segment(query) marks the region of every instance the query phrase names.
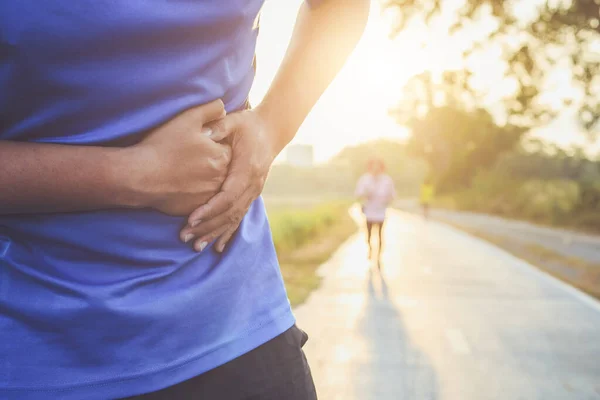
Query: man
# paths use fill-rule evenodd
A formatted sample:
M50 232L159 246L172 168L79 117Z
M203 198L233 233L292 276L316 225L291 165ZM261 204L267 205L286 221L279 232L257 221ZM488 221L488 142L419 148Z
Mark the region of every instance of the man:
M101 1L95 0L7 0L0 4L0 399L102 399L135 396L150 399L315 399L311 375L301 349L306 337L295 325L281 278L260 192L272 161L292 137L359 38L368 13L367 0L314 0L302 5L288 52L264 101L252 110L245 109L252 80L256 25L262 0Z

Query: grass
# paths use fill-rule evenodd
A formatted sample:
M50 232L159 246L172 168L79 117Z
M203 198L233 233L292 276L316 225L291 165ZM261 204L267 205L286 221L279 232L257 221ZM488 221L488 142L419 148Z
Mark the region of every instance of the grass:
M289 299L293 306L300 304L307 298L311 291L317 288L320 283L320 278L316 273L317 268L330 258L331 254L357 229L348 212L349 203L343 202L336 202L327 204L297 207L297 205L287 207L279 204L275 207L268 205L270 223Z
M531 264L557 278L568 283L593 296L600 299L600 264L590 263L579 258L566 256L546 247L530 243L523 243L508 237L486 233L476 229L466 227L456 223L444 220L445 223L463 231L471 235L487 241L503 249L516 256L525 260Z

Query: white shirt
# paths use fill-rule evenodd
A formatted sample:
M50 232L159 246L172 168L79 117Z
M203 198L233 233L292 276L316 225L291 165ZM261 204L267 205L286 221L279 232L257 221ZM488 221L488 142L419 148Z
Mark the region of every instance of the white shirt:
M392 178L388 175L384 174L374 175L368 173L361 176L357 184L356 191L356 197L366 198L363 209L366 219L373 222L380 222L384 221L386 213L386 209L395 196L395 188Z

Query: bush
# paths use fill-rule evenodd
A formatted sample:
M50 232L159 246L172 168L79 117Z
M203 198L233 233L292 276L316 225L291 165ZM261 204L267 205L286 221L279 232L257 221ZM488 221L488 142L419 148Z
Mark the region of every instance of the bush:
M578 214L582 193L581 187L577 182L564 179L558 180L519 179L496 172L481 172L476 175L470 188L455 193L450 196L452 202L446 200L447 205L453 203L456 209L495 214L507 217L524 219L546 224L565 224L571 219Z
M295 203L273 205L271 202L266 202L273 235L282 274L291 304L296 305L304 301L312 290L319 286L320 278L316 273L318 266L330 258L331 254L357 229L348 212L349 203L338 202L306 207Z
M278 253L286 252L298 248L324 231L329 228L339 220L348 209L348 204L344 203L334 203L314 207L307 209L289 209L276 210L269 213L269 220L276 249Z
M596 233L600 233L600 212L596 211L591 211L587 212L581 212L576 215L569 221L569 225L576 228Z

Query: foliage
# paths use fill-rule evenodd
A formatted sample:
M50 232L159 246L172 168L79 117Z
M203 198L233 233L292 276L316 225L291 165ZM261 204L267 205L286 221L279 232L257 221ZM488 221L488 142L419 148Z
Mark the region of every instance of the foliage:
M521 218L543 223L553 223L563 220L576 209L579 197L579 188L575 182L564 180L541 180L537 179L525 180L517 180L512 177L492 172L484 172L477 175L471 187L453 196L460 208L475 211L495 214L515 218Z
M568 180L577 184L579 193L577 205L577 210L581 212L594 211L600 211L600 162L589 159L581 148L568 150L536 141L537 148L526 150L522 148L515 152L508 154L497 163L496 170L514 178L523 179Z
M600 232L600 162L582 157L581 151L567 151L545 146L535 151L521 149L503 155L490 170L478 172L469 187L454 191L443 199L441 205L447 207L493 214L514 218L529 220L540 223L581 229Z
M342 215L347 214L348 204L342 202L338 203L326 204L309 208L287 208L276 210L269 212L269 220L276 249L278 253L285 253L300 247L332 227L338 221Z
M490 90L477 86L477 78L485 67L483 61L493 53L499 53L504 72L499 81L489 82L493 88L500 82L507 87L515 87L513 93L502 98L505 119L512 124L528 126L547 121L563 108L572 104L578 107L581 123L589 130L597 126L600 115L600 61L598 57L598 41L600 37L600 2L594 0L536 1L508 0L465 0L458 2L435 0L381 0L386 11L395 13L395 25L390 35L397 36L420 24L434 31L444 32L464 58L462 68L438 73L427 72L414 77L408 86L402 103L395 113L400 115L412 112L426 112L432 107L458 102L468 107L484 105ZM569 72L572 84L577 92L561 93L553 89L553 78L558 68ZM554 96L562 95L562 103L548 102L546 96L551 90ZM423 38L423 48L428 45Z
M566 149L537 140L530 140L525 142L514 151L506 154L501 157L496 168L510 175L522 178L559 179L570 179L583 182L600 181L600 163L589 158L582 148Z
M496 125L491 115L486 111L481 109L469 112L450 106L433 108L424 116L420 118L413 118L409 123L412 133L410 148L414 154L426 160L430 168L430 173L439 191L455 190L468 187L476 173L491 168L502 153L513 148L517 143L524 131L520 128L511 126L500 126Z
M295 306L305 300L311 291L319 287L320 279L316 273L318 266L325 262L338 247L344 241L356 230L356 226L348 214L348 203L335 202L306 208L300 207L296 204L273 207L267 203L269 217L283 277L291 304Z

